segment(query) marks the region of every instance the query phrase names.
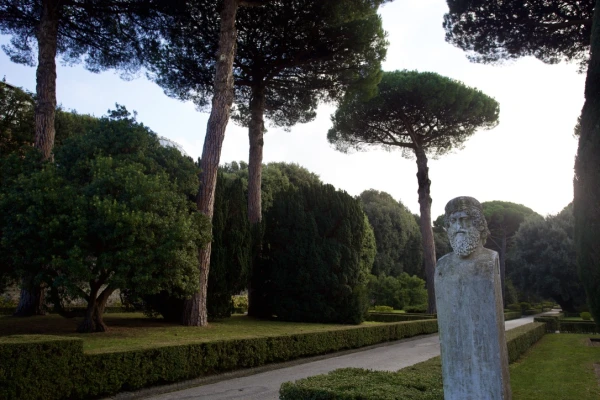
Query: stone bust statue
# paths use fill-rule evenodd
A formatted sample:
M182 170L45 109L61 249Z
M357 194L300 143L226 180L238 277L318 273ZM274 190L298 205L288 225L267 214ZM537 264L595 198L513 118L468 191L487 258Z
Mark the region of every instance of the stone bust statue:
M508 368L508 356L505 338L504 318L498 252L482 247L489 233L481 204L475 198L463 196L450 200L445 209L445 226L453 251L438 260L434 279L440 337L444 391L444 400L467 400L471 399L506 400L511 398Z

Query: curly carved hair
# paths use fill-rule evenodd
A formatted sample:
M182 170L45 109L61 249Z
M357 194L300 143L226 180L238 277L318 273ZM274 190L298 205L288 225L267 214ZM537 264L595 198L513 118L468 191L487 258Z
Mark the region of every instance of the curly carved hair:
M483 209L479 201L472 197L464 196L460 196L449 201L446 206L445 209L444 225L446 229L449 227L449 219L452 214L459 211L465 211L468 216L472 218L474 226L479 230L482 244L485 244L488 236L490 234L484 214Z

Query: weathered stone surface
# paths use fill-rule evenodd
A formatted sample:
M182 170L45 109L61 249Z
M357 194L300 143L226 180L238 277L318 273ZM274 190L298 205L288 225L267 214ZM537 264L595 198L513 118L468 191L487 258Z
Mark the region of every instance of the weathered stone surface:
M495 251L483 248L481 239L487 235L487 228L479 202L472 198L462 197L450 201L446 208L446 227L454 252L442 257L438 262L435 275L435 287L441 348L445 400L511 400L507 350L504 332L504 319L498 255Z

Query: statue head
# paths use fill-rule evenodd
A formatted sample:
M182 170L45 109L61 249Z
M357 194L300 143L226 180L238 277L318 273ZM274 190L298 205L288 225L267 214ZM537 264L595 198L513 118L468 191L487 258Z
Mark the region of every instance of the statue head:
M481 204L474 198L465 196L461 196L453 199L448 202L445 208L445 226L450 242L455 254L461 257L465 257L469 255L479 247L485 244L489 232Z

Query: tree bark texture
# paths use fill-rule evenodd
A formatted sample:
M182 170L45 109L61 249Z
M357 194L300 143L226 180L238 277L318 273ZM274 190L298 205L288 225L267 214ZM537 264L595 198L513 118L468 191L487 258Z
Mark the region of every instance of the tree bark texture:
M575 165L574 189L575 243L577 258L578 271L586 293L588 305L596 323L600 325L600 247L597 240L600 235L600 90L600 0L596 0L593 19L590 53L590 60L588 66L585 89L585 101L581 116L581 131Z
M43 160L51 160L55 136L55 113L57 101L56 96L56 65L57 41L60 7L60 0L43 0L42 5L42 11L39 25L36 32L38 44L38 64L36 74L36 88L35 123L35 145L42 153Z
M83 320L77 328L77 332L83 333L106 332L108 329L103 320L103 316L106 304L108 299L115 289L107 287L98 295L98 288L92 289L88 301L88 305Z
M13 316L20 317L27 317L37 315L45 315L45 311L43 310L44 298L44 291L41 285L36 285L30 280L23 278L22 283L23 286L20 293L19 303Z
M220 14L221 20L219 46L216 56L216 66L213 98L211 112L208 122L201 161L200 186L197 198L198 209L212 221L217 173L226 128L229 120L233 97L233 63L234 59L237 33L235 23L239 0L224 0ZM206 326L208 322L206 304L208 276L210 264L211 244L209 243L199 251L199 267L200 275L198 292L185 302L182 323L187 326Z
M415 152L417 160L417 168L418 190L420 210L420 229L422 237L424 267L426 276L428 297L428 305L427 312L431 314L436 313L436 304L435 297L434 278L436 263L436 257L431 215L431 206L432 200L430 196L430 190L431 182L428 175L427 157L423 148L417 148Z
M252 87L252 97L250 101L250 109L251 117L249 125L249 162L248 166L249 170L248 187L248 216L250 224L255 224L261 222L262 217L261 198L261 193L263 146L265 97L264 88L261 86Z

